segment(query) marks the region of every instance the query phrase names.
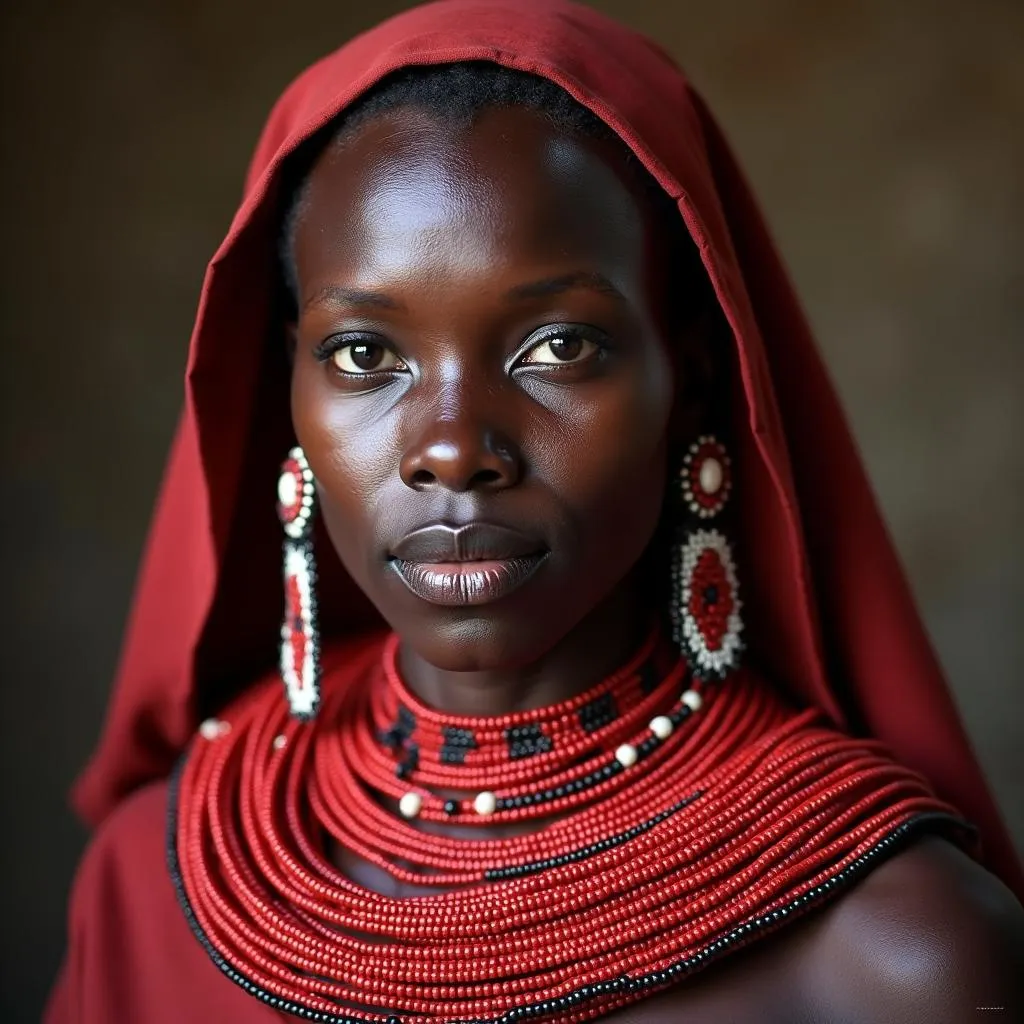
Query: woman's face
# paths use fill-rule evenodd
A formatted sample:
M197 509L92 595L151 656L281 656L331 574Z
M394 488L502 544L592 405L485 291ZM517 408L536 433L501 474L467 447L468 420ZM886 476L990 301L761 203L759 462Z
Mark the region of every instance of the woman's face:
M657 526L666 474L666 434L673 397L673 371L665 341L657 246L646 202L609 143L565 135L534 111L505 107L485 112L470 130L458 132L411 108L382 116L321 157L312 172L293 242L299 296L291 403L295 429L317 481L321 513L338 557L405 644L438 669L461 670L516 668L532 663L593 617L594 609L637 585L633 570Z

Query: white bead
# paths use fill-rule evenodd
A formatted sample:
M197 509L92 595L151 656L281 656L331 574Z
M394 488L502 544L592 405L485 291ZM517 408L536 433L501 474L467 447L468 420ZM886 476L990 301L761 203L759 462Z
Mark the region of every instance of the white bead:
M649 724L649 728L654 735L661 740L665 740L672 734L674 727L671 719L667 716L656 716Z
M495 794L489 791L485 791L478 794L474 801L474 808L477 814L484 816L489 816L495 812L497 803Z
M202 737L208 740L213 740L219 737L222 733L227 731L226 724L214 718L208 718L202 722L199 728L199 732Z
M638 761L638 753L636 747L629 744L624 744L617 749L615 756L616 760L626 768L633 766Z
M273 746L274 750L280 750L285 747L287 740L283 734L278 734L273 741Z
M403 817L410 819L417 817L422 809L423 803L422 797L417 792L409 792L403 795L399 803L399 810Z
M706 458L700 468L699 478L701 487L706 494L712 495L720 491L724 478L723 466L716 458Z
M696 691L691 689L684 692L681 697L681 702L688 707L694 712L699 711L703 702L701 695Z
M278 486L278 497L282 506L289 508L296 502L298 495L298 486L296 478L294 474L290 472L285 472L279 477Z

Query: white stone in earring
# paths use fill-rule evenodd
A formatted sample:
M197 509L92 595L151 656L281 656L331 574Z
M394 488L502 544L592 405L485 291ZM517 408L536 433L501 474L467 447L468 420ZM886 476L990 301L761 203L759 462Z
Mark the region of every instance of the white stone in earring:
M298 498L298 481L294 474L290 473L282 473L279 478L278 483L278 497L281 505L289 508L293 506Z
M699 475L700 486L707 495L714 495L719 491L724 480L724 473L722 465L718 460L709 456L700 466Z

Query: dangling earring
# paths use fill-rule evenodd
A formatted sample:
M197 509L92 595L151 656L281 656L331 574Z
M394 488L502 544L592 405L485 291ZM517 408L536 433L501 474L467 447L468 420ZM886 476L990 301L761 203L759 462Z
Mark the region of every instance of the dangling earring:
M280 669L291 714L299 719L308 720L316 715L320 699L319 640L315 591L316 571L313 547L312 525L315 506L315 490L313 476L301 447L294 447L283 464L278 484L278 514L286 534L283 548L284 566L285 613L281 636Z
M703 524L715 519L726 506L731 488L731 462L723 445L710 435L701 437L689 447L679 472L681 493L685 509L678 539L673 545L671 616L674 637L696 676L707 681L723 679L738 667L743 647L741 635L743 627L735 564L730 544L724 534Z

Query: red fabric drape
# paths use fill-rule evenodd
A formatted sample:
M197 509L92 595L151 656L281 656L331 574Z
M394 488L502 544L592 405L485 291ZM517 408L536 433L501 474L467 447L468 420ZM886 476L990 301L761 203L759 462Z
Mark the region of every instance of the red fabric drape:
M556 0L446 0L411 10L364 34L307 70L288 88L270 115L248 173L242 205L207 272L191 344L185 404L149 539L110 709L100 745L73 792L76 807L95 825L130 791L166 773L197 724L198 710L230 676L264 665L277 634L281 595L273 480L289 442L286 372L279 361L283 343L274 313L280 163L305 139L386 74L407 65L483 59L542 75L559 84L612 127L671 195L697 244L736 342L738 414L734 430L736 483L745 563L746 616L754 661L800 702L821 707L838 723L885 740L898 760L928 776L934 788L980 826L986 864L1022 893L1019 867L929 645L834 392L759 212L717 125L684 75L655 45L589 9ZM335 565L331 594L322 600L327 624L367 622L365 603Z

